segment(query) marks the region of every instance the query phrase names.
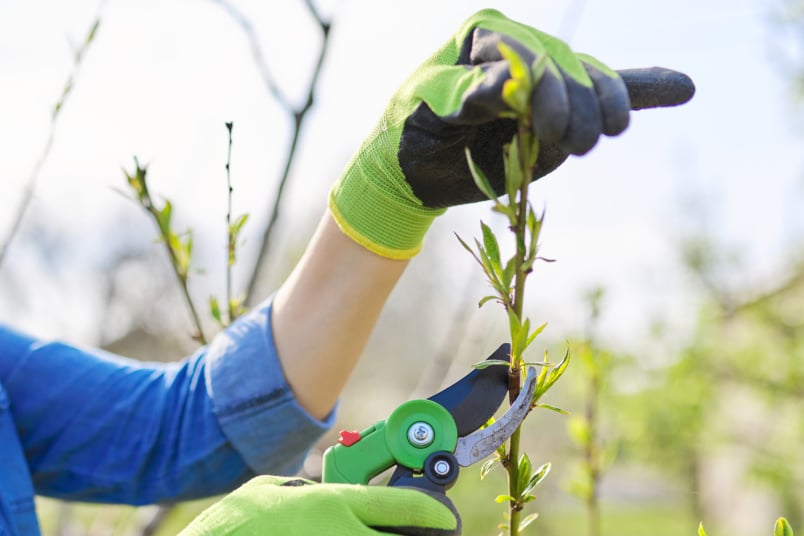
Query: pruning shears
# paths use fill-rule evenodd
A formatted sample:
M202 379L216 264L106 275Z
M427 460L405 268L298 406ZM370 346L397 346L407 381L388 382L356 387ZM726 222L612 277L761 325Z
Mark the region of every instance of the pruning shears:
M419 488L432 492L444 494L457 481L460 466L469 466L487 457L500 447L513 433L530 411L536 380L535 368L530 367L520 393L509 409L496 422L484 427L499 408L508 391L508 366L498 366L500 361L510 361L510 345L502 344L487 360L494 360L495 366L488 366L474 370L452 385L426 399L407 401L396 408L386 420L380 421L361 431L342 431L337 444L327 449L323 458L322 482L331 483L368 484L372 478L396 465L387 485Z

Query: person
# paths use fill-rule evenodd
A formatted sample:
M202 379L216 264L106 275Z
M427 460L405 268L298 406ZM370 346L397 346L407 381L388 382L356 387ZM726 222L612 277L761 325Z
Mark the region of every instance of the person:
M142 363L92 349L36 339L5 326L0 331L0 533L26 536L39 534L34 505L34 493L63 499L139 505L172 502L231 492L188 525L185 534L460 534L460 517L449 502L412 489L315 483L274 475L295 475L310 447L333 422L335 405L388 297L412 257L420 250L429 225L450 206L486 199L471 180L464 151L467 146L499 194L504 191L502 149L515 131L501 92L510 75L508 61L501 55L500 42L511 46L527 63L547 66L530 95L533 131L541 143L533 180L553 171L569 156L589 152L601 135L618 135L628 126L630 108L641 108L620 75L592 57L572 52L563 42L488 9L475 14L399 88L379 122L331 189L328 208L298 265L272 298L231 325L209 344L177 364ZM676 104L690 97L661 94L670 87L658 77L646 86L653 99L644 106Z

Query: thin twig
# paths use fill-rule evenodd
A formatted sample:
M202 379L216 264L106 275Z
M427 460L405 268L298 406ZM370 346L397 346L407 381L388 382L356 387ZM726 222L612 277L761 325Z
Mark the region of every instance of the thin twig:
M600 499L600 488L604 469L602 458L604 447L600 434L600 404L606 369L603 354L598 351L596 342L603 292L602 288L596 288L587 293L587 299L589 307L589 313L587 321L584 347L585 355L588 360L585 367L586 375L585 411L584 416L588 429L588 437L582 446L585 468L589 481L589 491L585 499L585 505L587 513L587 527L589 536L600 536L601 532Z
M586 8L587 0L572 0L571 4L568 4L559 25L559 29L556 35L564 41L570 43L579 25L585 6Z
M232 208L232 196L233 190L231 180L231 169L232 138L233 122L226 122L226 126L228 133L228 143L227 160L225 165L227 181L227 212L226 216L227 230L227 243L226 282L226 297L229 323L233 320L236 315L233 307L232 292L232 271L236 245L236 234L233 232L231 220Z
M51 116L48 137L41 153L34 165L25 185L6 238L0 246L0 266L2 266L12 242L19 230L28 207L32 200L42 167L47 159L54 143L56 129L61 112L73 90L82 63L99 29L101 21L100 9L94 21L81 45L75 50L73 66L61 93L60 97L53 109ZM103 7L105 1L100 4Z
M284 109L292 109L292 105L277 84L268 68L260 43L257 33L251 21L231 3L226 0L213 0L211 1L220 6L234 21L242 30L246 35L254 62L257 67L264 84L272 95L280 104Z
M160 239L164 244L169 257L172 269L182 292L196 330L193 338L205 345L207 342L200 319L189 290L188 283L189 259L189 243L182 246L187 249L186 265L180 260L176 248L182 245L177 243L178 239L170 227L170 217L164 218L164 211L170 212L169 201L161 210L156 207L151 196L147 182L147 168L140 166L139 161L135 158L135 171L133 175L125 173L129 183L134 189L137 196L135 200L151 216L159 231Z
M516 237L516 247L513 309L519 319L523 319L525 289L526 283L529 272L525 267L527 252L525 245L525 239L527 232L528 200L529 180L523 180L519 190L516 225L512 230ZM509 536L518 536L522 510L519 500L519 459L521 428L521 423L509 439L507 470L508 474L509 494L513 499L509 503ZM529 125L520 121L518 127L518 137L520 161L512 163L521 167L523 177L528 177L531 172L529 164L531 147ZM509 373L509 400L512 405L520 392L523 355L512 355ZM537 236L530 239L536 240Z
M269 221L264 232L256 262L246 292L247 303L252 301L253 294L261 274L267 253L270 249L270 243L275 225L278 220L281 204L286 186L294 160L303 124L308 112L314 104L314 94L328 48L330 28L330 24L322 20L310 1L306 0L306 4L318 23L321 30L322 39L315 67L310 80L304 105L298 110L287 108L288 113L292 114L294 121L294 128L290 144L270 215Z
M224 9L241 28L245 34L250 46L252 56L267 89L293 120L293 131L271 210L269 219L262 237L255 265L248 282L245 300L247 304L253 304L253 294L262 273L266 255L270 248L271 238L278 218L283 197L298 146L303 125L309 111L314 103L314 95L328 49L331 25L320 14L311 0L305 0L305 5L321 30L322 41L304 100L301 106L294 106L279 87L267 66L263 52L253 25L250 20L227 0L211 0Z

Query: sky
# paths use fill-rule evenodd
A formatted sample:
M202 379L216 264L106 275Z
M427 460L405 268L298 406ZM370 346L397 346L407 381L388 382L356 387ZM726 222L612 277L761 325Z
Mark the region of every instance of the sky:
M614 0L455 2L330 0L317 5L332 22L331 45L295 166L283 223L286 243L303 242L310 231L311 215L323 211L327 190L373 125L394 89L473 12L486 6L567 40L575 50L588 52L615 69L659 65L687 72L697 85L696 98L684 107L637 112L622 137L602 140L588 155L572 160L534 186L530 197L547 215L542 238L543 254L558 261L540 268L532 290L537 315L551 321L558 337L579 329L583 322L582 292L599 284L607 289L605 329L619 340L636 339L658 318L688 329L695 315L696 289L679 265L678 244L684 235L708 232L743 258L733 280L746 289L770 285L784 275L790 252L804 232L801 134L782 53L801 51L773 22L773 1ZM0 303L0 319L34 330L88 339L93 332L75 315L68 321L55 309L90 311L93 306L65 289L92 285L79 274L108 244L104 223L116 218L137 220L137 208L115 191L123 186L122 167L131 169L134 155L149 165L152 187L175 202L178 218L201 237L200 251L213 253L224 239L226 122L235 124L232 168L235 212L250 214L251 245L265 221L289 138L289 117L263 87L241 28L212 0L78 0L71 2L2 0L0 8L0 240L5 238L17 203L48 136L51 111L73 67L72 53L100 11L102 24L56 125L55 142L41 171L29 211L62 233L70 251L52 261L59 264L62 281L47 280L47 270L18 252L15 266L25 274L30 307L21 318L12 302ZM274 3L253 1L234 3L253 23L271 71L287 95L298 98L306 86L320 37L300 0ZM486 204L453 208L431 229L420 266L442 261L461 273L476 268L451 235L477 236L479 218L501 228ZM703 215L689 216L690 198L703 207Z

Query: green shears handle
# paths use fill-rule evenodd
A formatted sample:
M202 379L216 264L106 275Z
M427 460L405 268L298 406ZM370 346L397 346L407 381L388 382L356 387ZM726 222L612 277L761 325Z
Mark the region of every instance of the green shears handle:
M421 471L427 458L437 452L454 452L457 442L457 426L451 414L441 404L428 400L411 400L400 405L387 419L359 432L342 431L339 443L327 449L323 455L322 481L328 483L368 484L371 479L395 465L405 467L417 472Z

